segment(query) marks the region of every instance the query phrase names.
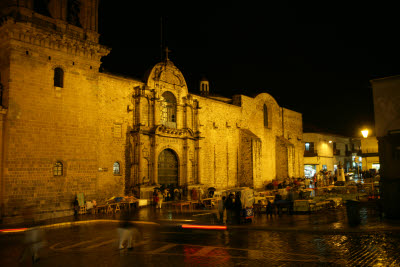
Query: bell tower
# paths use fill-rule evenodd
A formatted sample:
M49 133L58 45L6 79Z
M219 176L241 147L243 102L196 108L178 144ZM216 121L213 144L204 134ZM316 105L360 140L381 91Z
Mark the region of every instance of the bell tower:
M200 81L200 92L202 96L208 96L209 94L209 82L204 76Z
M38 17L40 18L44 17L54 19L59 27L71 25L81 28L86 32L86 37L90 37L91 41L97 41L98 36L95 34L98 30L98 14L99 0L2 0L0 4L0 16L11 16L19 14L19 19L30 19ZM32 13L29 16L28 13Z
M99 115L99 84L101 80L99 73L100 59L111 51L99 43L98 22L98 10L99 0L0 0L0 72L2 88L1 92L0 121L0 218L22 214L20 198L32 203L42 203L37 205L38 212L45 212L44 205L61 214L68 204L62 201L77 192L83 192L87 195L97 195L96 187L87 183L91 179L96 184L99 163L96 150ZM16 183L23 184L22 195L18 196L9 193ZM36 165L44 167L47 171L36 170L24 176L23 169ZM21 150L17 153L12 140L19 140ZM14 174L6 171L17 166L21 166ZM30 134L19 135L18 131ZM47 189L44 184L51 184ZM29 162L23 158L30 158ZM48 196L47 200L42 195Z

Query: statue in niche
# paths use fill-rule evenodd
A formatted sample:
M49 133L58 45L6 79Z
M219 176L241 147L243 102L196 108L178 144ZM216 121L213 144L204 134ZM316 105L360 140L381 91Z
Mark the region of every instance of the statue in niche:
M34 0L34 11L42 15L46 16L51 17L50 13L48 9L48 7L50 0Z
M67 22L71 24L82 28L79 17L80 11L80 1L78 0L68 0L68 7Z

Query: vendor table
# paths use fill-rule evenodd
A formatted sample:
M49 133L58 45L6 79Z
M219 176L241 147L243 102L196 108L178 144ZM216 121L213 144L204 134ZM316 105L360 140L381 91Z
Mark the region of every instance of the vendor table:
M94 214L101 212L105 212L104 213L107 211L108 205L99 205L97 206L92 209Z
M329 201L320 201L322 202L317 202L315 206L316 211L317 210L320 210L324 208L328 208L331 204L331 202Z
M120 211L120 204L118 203L109 203L111 204L99 205L92 209L94 213L103 212L108 214L109 213L117 213L115 212Z
M125 209L125 208L129 208L128 209L130 213L132 206L136 208L138 207L138 201L129 202L123 201L121 201L120 204L121 207Z
M179 206L180 208L181 213L183 211L183 207L186 206L187 206L189 210L192 210L191 203L190 201L187 201L183 202L175 202L171 204L174 205L177 210Z
M218 200L214 198L204 198L206 199L202 199L201 201L205 207L210 208L211 210L212 206L212 201Z
M257 203L253 204L255 214L256 213L261 213L261 211L264 207L266 210L267 204L260 204L258 203L256 204Z

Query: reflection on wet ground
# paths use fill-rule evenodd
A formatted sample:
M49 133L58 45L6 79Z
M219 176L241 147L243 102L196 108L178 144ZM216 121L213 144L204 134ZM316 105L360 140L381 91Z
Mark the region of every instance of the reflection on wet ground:
M218 223L214 211L204 210L182 213L166 208L160 211L150 207L138 210L132 214L131 220L155 220L160 225L135 225L141 234L140 238L134 240L134 248L130 250L118 250L118 223L105 223L89 224L57 229L47 229L45 236L47 244L43 251L39 266L152 266L156 265L169 266L230 266L234 265L245 266L318 266L323 265L344 266L399 266L400 253L397 248L400 240L400 222L383 220L372 206L361 206L357 212L359 219L357 225L350 225L345 207L311 214L285 215L267 218L265 214L257 215L253 223L237 225L228 225L227 231L183 229L179 226L187 220L199 224L205 223L210 224ZM0 266L16 266L17 260L23 248L23 233L11 235L0 235ZM119 214L113 215L114 219L119 219Z

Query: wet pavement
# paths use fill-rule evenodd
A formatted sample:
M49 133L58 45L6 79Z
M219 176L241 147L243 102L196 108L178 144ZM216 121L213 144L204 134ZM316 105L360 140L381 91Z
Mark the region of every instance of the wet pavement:
M159 210L150 207L140 208L132 213L130 220L135 221L134 249L126 249L118 250L118 240L119 214L109 215L82 215L76 220L71 216L62 220L71 223L55 229L48 221L43 240L47 241L40 251L40 260L33 265L42 266L213 266L340 266L400 266L400 253L397 248L400 241L400 223L381 219L372 206L360 207L358 225L350 225L345 207L311 214L282 215L269 218L264 214L256 216L253 223L228 225L227 230L210 230L182 229L181 224L218 224L215 211L199 210L188 212L178 212L171 208ZM26 233L0 234L0 266L18 266L18 259L26 246L24 242ZM29 265L30 261L25 259L21 266Z

